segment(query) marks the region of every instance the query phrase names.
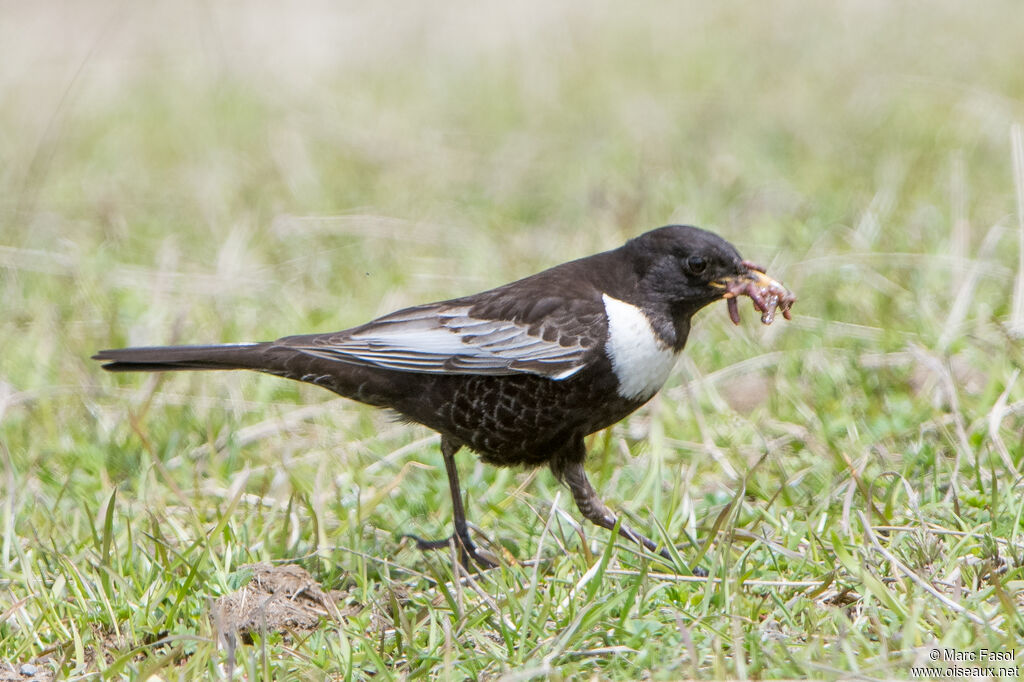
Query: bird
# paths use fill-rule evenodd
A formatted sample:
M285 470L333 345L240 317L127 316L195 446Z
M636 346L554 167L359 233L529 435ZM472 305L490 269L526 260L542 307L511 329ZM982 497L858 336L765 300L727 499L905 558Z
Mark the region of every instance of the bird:
M795 296L760 267L742 258L734 246L714 233L690 225L669 225L639 234L618 248L564 263L525 278L480 293L406 308L344 331L287 336L271 342L186 346L137 347L103 350L93 356L109 372L156 372L186 370L251 370L320 386L347 398L386 410L438 432L452 500L454 535L437 541L410 536L421 550L444 548L455 541L463 565L475 561L483 570L497 565L471 539L454 455L464 447L476 453L486 463L497 466L548 467L559 482L567 486L582 517L670 560L668 550L625 523L601 500L585 473L586 436L615 424L650 400L662 387L685 346L694 314L715 301L726 299L730 318L738 325L737 298L747 295L768 325L778 309L788 320Z

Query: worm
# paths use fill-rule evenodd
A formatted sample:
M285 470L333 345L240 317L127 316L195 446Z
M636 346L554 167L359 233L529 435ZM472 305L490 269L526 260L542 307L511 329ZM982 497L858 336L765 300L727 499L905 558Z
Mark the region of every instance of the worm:
M727 300L727 306L730 320L738 326L740 322L737 300L738 296L748 296L752 301L754 308L761 313L761 323L768 326L774 321L776 310L781 311L785 319L791 319L791 309L796 300L796 296L779 282L767 276L763 268L745 260L743 264L748 270L748 275L734 279L728 284L724 296Z

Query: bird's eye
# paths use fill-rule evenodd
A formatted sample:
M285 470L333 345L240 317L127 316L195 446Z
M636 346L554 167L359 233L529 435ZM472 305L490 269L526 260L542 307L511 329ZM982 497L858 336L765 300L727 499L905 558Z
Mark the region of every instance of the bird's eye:
M704 257L696 255L692 255L686 261L686 268L691 275L701 275L706 270L708 263Z

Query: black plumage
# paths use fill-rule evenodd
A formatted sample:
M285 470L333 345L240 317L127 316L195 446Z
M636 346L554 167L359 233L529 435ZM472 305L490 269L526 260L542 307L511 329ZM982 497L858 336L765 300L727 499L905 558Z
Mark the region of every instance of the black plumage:
M677 354L684 348L693 314L715 300L748 294L763 314L780 308L788 318L793 295L742 258L731 244L711 233L689 226L667 226L641 235L617 249L559 265L536 275L478 294L402 310L342 332L284 337L276 341L252 344L131 348L101 351L94 356L109 371L147 371L248 369L315 384L362 403L387 408L439 432L453 500L456 537L465 555L486 566L492 563L478 552L468 534L453 457L464 445L493 465L547 466L569 487L583 516L608 529L615 527L616 517L599 499L584 474L585 436L619 421L650 399L662 384ZM655 551L656 543L622 523L620 534ZM422 548L437 547L448 541L417 541Z

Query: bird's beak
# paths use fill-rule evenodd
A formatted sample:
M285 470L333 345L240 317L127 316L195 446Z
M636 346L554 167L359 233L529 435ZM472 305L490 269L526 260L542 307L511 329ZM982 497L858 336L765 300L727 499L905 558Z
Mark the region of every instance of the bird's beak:
M752 285L761 289L786 290L782 284L766 275L762 270L749 268L745 273L723 277L711 282L710 286L723 290L723 298L732 298L742 293L748 286Z

